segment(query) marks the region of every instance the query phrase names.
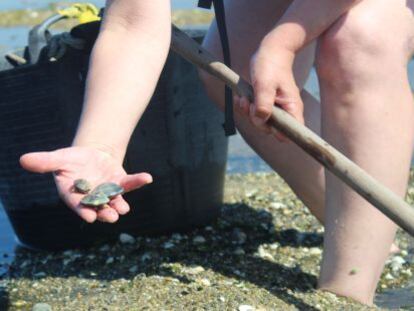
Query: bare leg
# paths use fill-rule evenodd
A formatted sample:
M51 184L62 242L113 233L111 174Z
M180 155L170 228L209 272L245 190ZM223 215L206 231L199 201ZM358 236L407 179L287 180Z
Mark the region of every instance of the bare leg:
M251 125L249 120L236 112L236 120L237 128L248 143L266 162L282 176L301 199L322 222L323 216L324 194L324 176L322 167L314 160L293 144L281 144L273 137L261 133ZM227 0L226 5L227 21L231 48L233 68L249 81L249 64L251 56L256 50L262 38L275 24L290 3L290 1L261 0L253 2L249 0ZM295 75L298 85L301 86L305 83L314 60L314 46L312 45L303 51L297 58L295 65ZM308 93L304 91L303 95L305 103L305 118L307 125L317 133L320 133L320 104ZM222 108L224 104L224 91L223 84L209 75L201 73L210 97ZM222 57L220 43L215 23L213 23L204 42L204 46L215 55Z
M413 100L407 77L407 62L413 50L414 26L413 9L413 1L399 0L364 0L339 20L321 39L317 59L318 71L321 87L322 111L322 133L323 137L380 181L402 196L405 194L410 164L414 129L414 113ZM326 174L325 249L321 270L320 287L342 295L352 297L364 303L371 304L373 299L378 280L395 234L396 226L367 202L330 174Z

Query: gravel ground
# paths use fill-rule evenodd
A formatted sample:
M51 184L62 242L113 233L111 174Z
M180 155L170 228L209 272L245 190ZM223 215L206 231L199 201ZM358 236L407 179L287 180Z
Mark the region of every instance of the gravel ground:
M118 243L99 245L87 250L73 250L57 253L18 251L8 274L0 280L0 310L210 310L368 310L368 308L331 294L315 290L321 252L323 229L276 174L258 173L256 174L233 175L227 176L225 199L221 217L210 226L190 232L158 237L132 237L128 235L121 235ZM397 255L390 258L378 288L379 292L392 288L399 288L407 285L414 267L412 263L412 249L407 235L399 232L398 243L402 251ZM414 196L414 189L410 188L408 198L411 204Z

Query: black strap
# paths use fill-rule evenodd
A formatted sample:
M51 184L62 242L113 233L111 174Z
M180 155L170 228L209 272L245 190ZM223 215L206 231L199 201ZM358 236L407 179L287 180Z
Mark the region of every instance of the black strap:
M222 46L224 62L228 67L231 67L231 63L229 43L226 24L225 11L224 7L223 0L199 0L198 6L202 8L210 9L213 3L216 17L217 25L219 32ZM236 133L234 120L233 107L233 96L231 88L225 85L225 119L224 128L226 136L230 136Z

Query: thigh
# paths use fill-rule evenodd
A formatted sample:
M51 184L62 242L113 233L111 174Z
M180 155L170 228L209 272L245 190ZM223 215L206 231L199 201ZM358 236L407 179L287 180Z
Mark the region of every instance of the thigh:
M262 39L276 24L279 19L284 13L292 1L288 0L262 0L258 1L244 0L227 0L225 3L227 28L229 36L229 40L233 69L249 81L249 63L251 57L258 47ZM314 60L314 47L313 45L298 55L295 65L296 78L299 86L303 86L306 80ZM203 44L215 55L222 57L220 40L215 21L213 22Z
M239 131L250 146L276 171L282 176L305 204L312 209L319 219L322 219L323 191L324 180L322 167L298 147L292 143L280 143L273 137L259 132L245 116L237 113L237 107L235 107L235 120ZM283 0L229 0L225 2L227 23L232 61L232 68L249 82L249 65L251 57L258 47L262 39L276 24L292 1ZM314 44L311 44L296 57L294 68L295 77L299 88L305 83L314 60ZM307 126L317 133L320 134L320 104L308 94L304 92L305 112L305 119ZM202 73L203 80L210 98L222 108L224 104L224 87L222 83L208 75ZM222 52L216 24L213 22L204 41L204 47L222 60Z

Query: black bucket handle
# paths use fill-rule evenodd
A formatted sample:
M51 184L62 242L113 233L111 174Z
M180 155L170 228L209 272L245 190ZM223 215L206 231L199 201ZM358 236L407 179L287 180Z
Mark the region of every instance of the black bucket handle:
M40 24L32 28L29 33L27 53L26 57L29 63L37 63L40 57L42 49L47 46L51 38L51 35L49 29L51 26L60 21L68 17L60 14L55 15L50 17Z

